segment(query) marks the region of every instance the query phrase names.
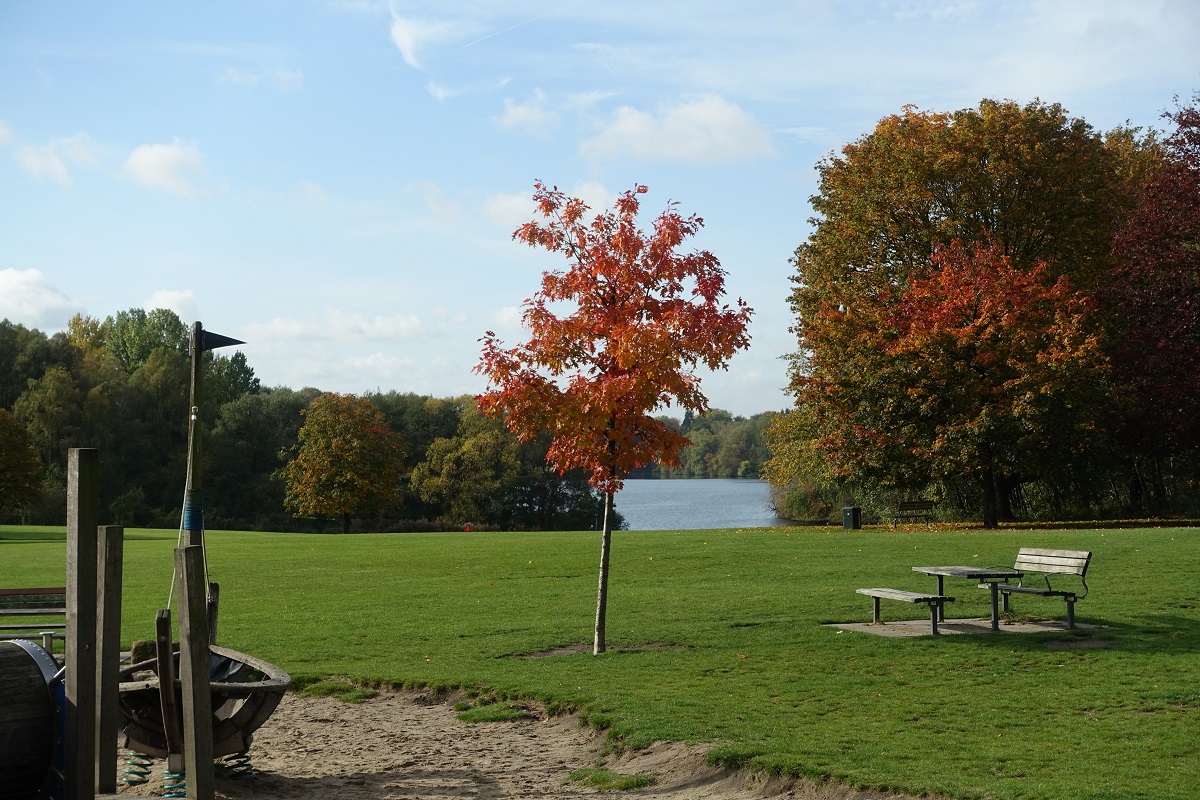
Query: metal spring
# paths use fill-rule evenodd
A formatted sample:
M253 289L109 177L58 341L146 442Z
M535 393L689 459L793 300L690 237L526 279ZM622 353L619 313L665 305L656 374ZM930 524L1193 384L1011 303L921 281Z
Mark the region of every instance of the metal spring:
M257 776L248 751L243 751L239 753L227 755L215 762L219 774L223 777L231 779L250 780Z
M148 757L134 751L127 751L125 762L125 767L122 773L121 781L128 785L140 785L148 783L153 761Z
M162 796L165 798L187 798L186 776L184 772L173 772L164 768L164 792Z

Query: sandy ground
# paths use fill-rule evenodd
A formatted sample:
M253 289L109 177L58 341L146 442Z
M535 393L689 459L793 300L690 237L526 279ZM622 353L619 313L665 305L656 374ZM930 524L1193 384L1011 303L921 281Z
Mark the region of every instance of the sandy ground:
M288 798L292 800L332 800L506 798L567 799L593 796L655 798L678 800L899 800L900 795L852 791L836 785L814 786L803 782L768 780L745 772L725 773L704 765L707 746L658 743L645 750L604 758L604 766L621 774L657 774L657 782L649 788L627 792L605 791L565 781L571 771L597 765L603 750L603 738L571 717L548 718L534 707L535 719L510 722L468 724L457 720L452 697L410 692L386 693L359 705L288 693L273 716L257 733L251 753L257 776L250 781L218 778L216 796L224 800L251 798ZM155 763L150 784L120 787L121 796L162 795L162 761Z

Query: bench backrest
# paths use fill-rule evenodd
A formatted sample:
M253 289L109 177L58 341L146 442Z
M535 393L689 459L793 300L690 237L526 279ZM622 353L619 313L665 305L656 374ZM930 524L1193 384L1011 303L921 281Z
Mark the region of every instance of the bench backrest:
M53 587L49 588L0 589L0 613L7 611L19 611L23 609L65 609L65 587Z
M923 511L932 510L936 505L935 501L927 500L918 500L916 501L901 501L898 505L898 511Z
M1014 564L1014 569L1021 572L1073 574L1085 577L1091 556L1091 551L1062 550L1031 548L1021 548Z

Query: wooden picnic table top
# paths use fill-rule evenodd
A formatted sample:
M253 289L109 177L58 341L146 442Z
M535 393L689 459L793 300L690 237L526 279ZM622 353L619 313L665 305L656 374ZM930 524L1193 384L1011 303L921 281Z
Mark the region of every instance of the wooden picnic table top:
M976 580L993 580L1012 577L1019 577L1023 574L1011 569L956 565L952 566L913 566L912 571L938 576L953 577Z

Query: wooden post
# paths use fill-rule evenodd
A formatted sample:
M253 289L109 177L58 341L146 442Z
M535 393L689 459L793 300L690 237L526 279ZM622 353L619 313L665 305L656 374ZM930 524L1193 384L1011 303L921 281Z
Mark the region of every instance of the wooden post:
M215 789L213 758L212 703L209 674L209 639L206 600L206 588L202 547L197 544L175 549L177 585L176 592L180 602L180 674L183 698L184 760L188 800L213 800Z
M184 500L183 527L185 531L185 545L202 545L204 537L202 476L202 430L201 409L203 401L202 356L204 349L204 332L202 324L198 321L193 324L190 340L191 361L188 469Z
M219 618L219 598L220 588L218 582L209 582L208 587L207 612L209 631L209 640L210 644L217 644L217 629Z
M180 774L186 770L183 761L183 739L179 711L176 700L174 654L171 624L171 614L169 609L159 609L156 618L156 661L159 684L159 693L164 735L168 754L167 761L167 770Z
M97 740L96 789L97 793L115 793L117 788L117 737L119 725L119 685L121 610L121 590L123 571L123 526L98 526L97 596L98 602L97 616L98 644L96 653L98 713L96 730Z
M98 450L89 448L71 448L68 455L68 517L66 559L65 730L64 800L91 800L95 793L97 750L97 672L96 665L98 488Z

